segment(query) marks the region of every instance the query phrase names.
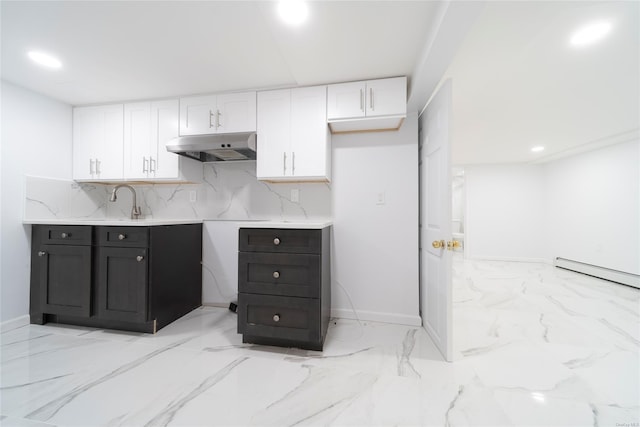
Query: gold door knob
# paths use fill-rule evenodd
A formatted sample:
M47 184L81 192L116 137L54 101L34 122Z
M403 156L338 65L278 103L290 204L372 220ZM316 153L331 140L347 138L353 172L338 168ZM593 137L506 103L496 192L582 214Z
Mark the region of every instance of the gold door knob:
M458 241L447 241L447 248L448 250L452 250L461 246L460 242Z
M445 242L444 240L441 240L437 241L433 241L432 244L433 248L443 248L445 246Z

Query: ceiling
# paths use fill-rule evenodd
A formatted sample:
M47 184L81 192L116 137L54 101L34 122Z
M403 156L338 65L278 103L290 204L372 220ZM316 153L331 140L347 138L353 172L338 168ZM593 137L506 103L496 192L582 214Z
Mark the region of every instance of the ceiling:
M299 86L405 75L411 75L422 52L437 2L419 1L309 1L309 19L303 26L289 27L278 18L275 1L2 1L1 3L2 78L8 81L73 105L81 105L262 88ZM55 53L65 65L58 71L40 69L30 62L25 53L31 49L39 49Z
M410 83L409 111L420 110L444 74L453 79L453 163L458 165L488 163L539 162L617 142L638 138L640 115L640 1L591 2L585 1L309 1L309 21L301 27L288 27L277 18L275 1L1 1L1 78L72 105L83 105L241 90L299 86L406 75ZM591 46L574 50L567 42L574 29L595 19L607 19L614 25L608 37ZM29 49L41 49L57 54L65 65L59 71L37 68L25 55ZM529 149L537 144L547 147L542 153L532 153Z
M637 139L640 123L640 1L605 2L569 1L536 2L487 2L459 49L446 74L453 79L453 115L454 119L452 156L454 164L529 162L545 161L613 143ZM568 44L572 33L581 26L597 20L608 20L613 26L607 37L592 45L577 49ZM533 154L529 149L539 145L547 148L542 152Z

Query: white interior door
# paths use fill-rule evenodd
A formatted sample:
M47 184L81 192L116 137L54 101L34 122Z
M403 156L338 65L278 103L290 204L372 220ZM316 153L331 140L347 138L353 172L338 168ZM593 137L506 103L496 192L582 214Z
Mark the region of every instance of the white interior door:
M447 80L428 105L421 118L420 153L420 307L423 326L448 362L452 360L452 270L451 261L452 251L447 249L447 242L451 242L451 179L450 175L451 101L451 80Z

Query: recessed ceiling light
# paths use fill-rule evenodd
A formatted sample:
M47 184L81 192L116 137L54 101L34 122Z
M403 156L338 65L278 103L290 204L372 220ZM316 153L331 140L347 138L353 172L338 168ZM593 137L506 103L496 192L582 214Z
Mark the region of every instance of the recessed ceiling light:
M533 152L540 152L544 150L546 148L542 146L534 146L536 147L532 147L531 150Z
M29 58L35 62L39 65L49 68L54 69L58 69L62 67L62 62L53 56L43 52L37 51L29 51L28 54Z
M281 18L285 22L290 25L296 26L301 24L307 19L308 15L308 6L304 1L300 0L280 0L278 6L278 11Z
M611 28L610 22L600 21L591 23L575 31L571 37L570 41L571 45L578 47L591 44L601 39L610 32Z

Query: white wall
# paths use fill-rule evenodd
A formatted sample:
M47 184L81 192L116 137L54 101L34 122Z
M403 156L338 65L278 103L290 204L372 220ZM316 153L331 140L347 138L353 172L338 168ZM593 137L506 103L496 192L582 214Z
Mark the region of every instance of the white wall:
M640 275L640 140L607 147L549 163L546 172L546 187L548 210L548 237L552 250L551 257L560 257Z
M71 178L72 111L70 106L2 81L1 90L1 163L1 239L2 245L0 293L0 322L28 314L29 300L30 252L30 227L22 224L24 200L24 174L60 178Z
M549 262L561 257L640 275L640 140L610 146L539 165L474 165L465 167L467 214L465 237L465 253L468 258L527 260L539 259Z
M358 133L333 136L333 172L332 183L333 205L332 284L332 313L337 317L354 318L352 303L360 319L420 325L418 291L418 131L417 116L414 112L408 116L400 130L396 132ZM384 204L378 204L378 194L383 192Z
M548 259L544 247L544 237L540 234L544 227L545 210L544 199L544 168L538 165L473 165L465 168L466 202L465 255L470 258L539 261Z

